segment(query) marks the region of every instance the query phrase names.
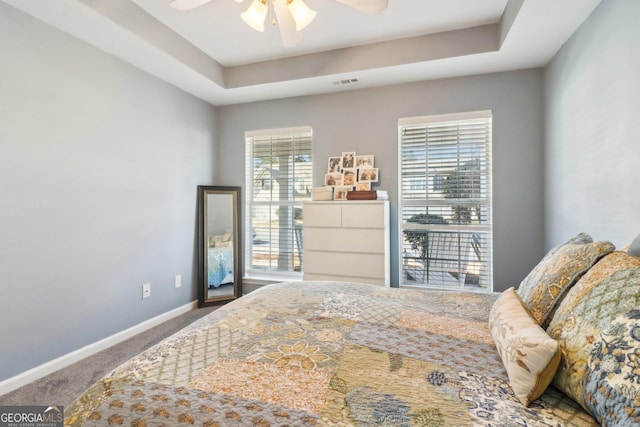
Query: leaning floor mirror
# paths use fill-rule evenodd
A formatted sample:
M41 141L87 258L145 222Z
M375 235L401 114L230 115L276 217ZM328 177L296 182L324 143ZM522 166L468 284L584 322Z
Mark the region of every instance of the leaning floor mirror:
M198 295L200 307L221 304L240 297L242 293L240 259L241 250L240 227L240 187L212 186L198 186Z

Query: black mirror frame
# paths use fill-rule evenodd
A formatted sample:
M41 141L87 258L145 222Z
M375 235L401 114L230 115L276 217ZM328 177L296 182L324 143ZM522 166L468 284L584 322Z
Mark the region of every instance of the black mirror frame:
M198 273L197 288L199 308L216 305L220 305L238 298L242 295L242 244L241 221L241 187L225 186L198 186L198 196L197 200L198 210ZM205 271L207 267L206 257L208 253L208 243L206 225L206 215L208 208L206 201L206 194L233 194L235 201L233 208L234 214L233 238L234 270L234 291L233 295L213 298L207 298L204 292L208 289L207 282L207 272Z

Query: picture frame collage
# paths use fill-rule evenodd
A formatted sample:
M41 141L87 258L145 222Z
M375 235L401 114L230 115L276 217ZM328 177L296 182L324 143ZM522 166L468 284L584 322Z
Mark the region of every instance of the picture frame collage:
M379 170L375 166L374 155L356 155L356 152L342 152L341 156L329 157L327 173L325 174L324 185L334 187L333 200L347 200L347 191L370 191L372 184L379 182Z

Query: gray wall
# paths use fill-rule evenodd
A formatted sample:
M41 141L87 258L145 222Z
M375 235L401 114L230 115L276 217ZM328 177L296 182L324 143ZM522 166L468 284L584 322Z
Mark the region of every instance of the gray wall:
M640 231L640 173L640 27L637 20L640 15L640 2L636 0L603 0L601 4L544 69L545 153L545 198L546 248L551 247L582 231L590 233L594 238L610 240L619 247L629 243Z
M213 183L214 169L215 108L107 54L39 22L0 2L0 193L0 381L192 301L196 298L195 283L196 185ZM141 284L152 283L151 298L141 300ZM173 283L176 274L182 274L182 288L175 289Z
M494 290L499 291L518 284L543 255L543 128L542 70L529 70L424 82L379 88L229 106L218 108L218 125L219 157L217 183L221 185L244 185L244 131L310 125L313 129L314 185L320 186L327 166L327 158L348 151L375 155L376 166L380 168L380 183L378 188L388 190L391 199L392 283L398 284L397 228L398 147L397 124L399 118L415 116L492 109L494 117L493 142L494 196Z

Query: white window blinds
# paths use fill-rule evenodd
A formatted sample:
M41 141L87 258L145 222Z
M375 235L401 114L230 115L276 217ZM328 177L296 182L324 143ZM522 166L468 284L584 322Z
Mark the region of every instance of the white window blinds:
M246 151L245 252L245 274L250 275L302 275L302 200L310 200L312 184L312 130L306 128L278 129L245 133Z
M492 287L492 234L491 155L492 121L490 110L452 115L422 117L399 120L400 215L400 282L404 285L468 289L490 291Z

